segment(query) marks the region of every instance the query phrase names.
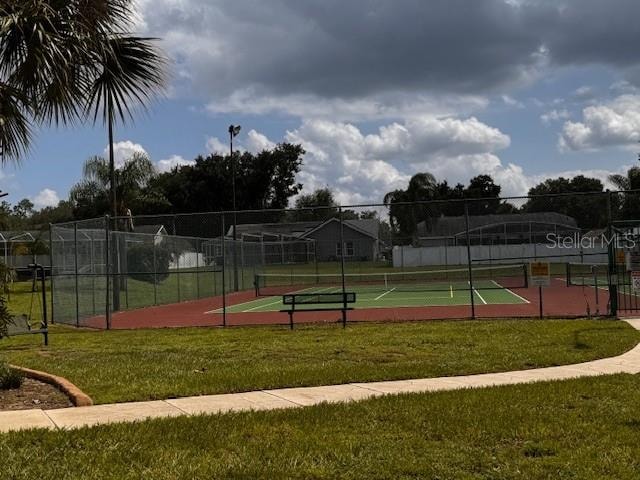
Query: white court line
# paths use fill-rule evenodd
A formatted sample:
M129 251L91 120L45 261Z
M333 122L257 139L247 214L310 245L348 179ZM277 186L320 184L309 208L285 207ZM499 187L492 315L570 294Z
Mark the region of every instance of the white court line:
M373 300L378 300L382 298L386 295L394 291L397 287L392 288L394 289L389 290L386 292L380 295Z
M486 300L482 297L475 287L474 286L473 291L485 305L487 304ZM469 282L468 282L469 284L471 283Z
M257 310L261 308L262 308L282 303L282 298L277 299L279 300L267 304L263 304L246 310L244 310L240 313L245 313ZM311 294L317 293L321 293L325 290L335 288L333 287L324 287L319 290L314 290ZM317 287L309 287L299 291L297 292L299 293L313 289Z
M268 303L262 303L256 307L251 308L247 310L243 310L239 312L226 312L229 313L240 313L251 312L260 308L264 307L268 307L276 304L282 301L282 298L276 302ZM261 302L265 300L262 297L257 299L242 303L239 303L235 305L228 305L227 310L231 308L236 307L239 305L249 305L256 302ZM211 310L207 311L209 312L204 312L205 315L209 315L213 313L222 313L222 307ZM322 288L311 293L320 293L326 290L334 288L335 287L322 287ZM307 287L300 290L296 293L300 293L315 289L317 287Z
M514 292L512 290L505 287L501 285L494 280L491 280L492 284L493 283L500 288L505 290L514 296L520 299L526 303L528 304L532 303L530 301Z
M241 314L242 313L249 312L265 307L266 307L277 304L282 302L282 299L277 299L279 300L266 304L262 304L252 308L246 310L242 310Z

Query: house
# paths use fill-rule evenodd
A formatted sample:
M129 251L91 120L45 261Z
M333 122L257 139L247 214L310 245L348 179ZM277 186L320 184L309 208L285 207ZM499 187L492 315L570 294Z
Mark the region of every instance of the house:
M274 243L279 242L297 242L306 241L313 244L317 261L335 261L340 258L342 254L340 221L336 218L331 218L324 221L313 221L284 223L242 224L236 226L236 238L248 241L254 241ZM344 242L344 254L346 260L361 261L378 260L381 250L379 235L380 223L375 219L344 220L342 231ZM233 236L233 226L227 232L228 238Z

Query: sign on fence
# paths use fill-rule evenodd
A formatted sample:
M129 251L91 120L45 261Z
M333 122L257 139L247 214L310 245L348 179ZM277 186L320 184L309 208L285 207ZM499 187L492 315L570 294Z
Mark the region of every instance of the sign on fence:
M632 271L631 274L631 279L632 287L633 291L637 293L640 292L640 271Z
M530 285L535 286L550 286L550 262L530 262Z

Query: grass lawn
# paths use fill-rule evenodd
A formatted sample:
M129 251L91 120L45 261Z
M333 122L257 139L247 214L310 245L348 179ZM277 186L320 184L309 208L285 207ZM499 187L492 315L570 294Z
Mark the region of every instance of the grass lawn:
M78 385L98 403L107 403L296 386L304 386L494 372L573 363L620 354L636 345L640 338L640 333L624 322L604 320L505 320L499 321L456 321L350 325L346 330L333 326L302 326L294 331L280 327L172 329L121 331L81 331L59 327L53 329L49 348L43 348L41 336L14 337L0 342L0 355L13 363L62 375Z
M637 479L640 466L640 376L618 375L576 380L474 390L384 397L351 404L323 405L299 409L156 420L133 424L122 424L68 431L35 431L0 435L0 455L4 478L19 479L190 479L199 478L392 479L617 479Z
M10 284L10 292L6 295L8 302L8 306L11 313L15 315L29 315L31 312L32 323L39 324L42 319L42 302L41 283L39 279L37 283L37 292L32 293L32 281L14 282ZM47 308L50 318L51 308L50 281L46 281L47 295Z

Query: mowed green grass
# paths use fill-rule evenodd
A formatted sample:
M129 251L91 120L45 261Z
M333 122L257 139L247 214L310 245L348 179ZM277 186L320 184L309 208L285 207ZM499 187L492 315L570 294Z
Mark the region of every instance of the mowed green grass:
M120 480L150 478L157 480L226 479L527 479L637 480L640 470L640 376L618 375L559 382L489 388L485 389L382 397L361 402L265 412L251 412L155 420L134 424L121 424L67 431L31 431L0 435L0 455L5 479L107 479Z
M61 327L53 328L48 349L43 347L41 336L14 337L0 342L0 356L15 364L46 371L68 378L99 403L146 400L195 395L248 391L260 389L484 373L575 363L619 354L635 346L640 339L640 334L626 323L612 320L499 320L495 321L454 321L349 325L346 329L330 325L301 326L294 331L281 327L208 328L136 330L130 331L81 331Z
M25 281L21 282L14 282L9 285L9 293L5 295L9 310L12 314L17 316L22 315L30 316L33 324L38 326L43 317L43 304L41 286L41 282L37 281L37 292L32 292L32 281ZM50 318L51 308L51 300L50 281L46 281L47 296L47 310Z

